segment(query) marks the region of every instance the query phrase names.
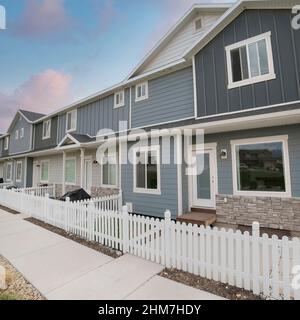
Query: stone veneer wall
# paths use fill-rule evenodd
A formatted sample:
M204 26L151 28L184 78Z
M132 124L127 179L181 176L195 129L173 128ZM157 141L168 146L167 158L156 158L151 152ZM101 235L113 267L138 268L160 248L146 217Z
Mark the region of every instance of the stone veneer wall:
M216 204L217 222L230 224L251 226L254 221L258 221L262 227L287 230L292 231L300 231L300 198L286 198L264 197L229 196L227 195L216 195ZM225 202L225 198L227 198L227 203Z

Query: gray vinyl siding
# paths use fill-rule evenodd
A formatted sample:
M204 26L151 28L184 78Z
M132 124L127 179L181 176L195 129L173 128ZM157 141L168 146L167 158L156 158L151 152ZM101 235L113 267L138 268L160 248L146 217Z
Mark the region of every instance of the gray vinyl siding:
M34 150L41 150L48 149L56 147L57 143L57 133L58 117L55 117L51 119L51 135L49 139L44 139L43 141L43 122L37 123L34 127Z
M135 102L135 87L132 87L132 107L131 114L132 128L137 128L165 122L174 121L182 119L189 118L194 116L194 102L193 79L193 72L191 67L186 68L158 78L148 81L148 90L149 98L146 100Z
M195 64L196 70L197 102L198 100L197 113L198 117L214 115L272 105L300 100L300 87L299 83L300 73L300 42L299 31L291 29L291 10L246 10L230 24L215 38L203 49L196 55ZM276 79L228 90L227 86L228 82L225 47L231 44L271 31L271 38Z
M134 193L133 190L134 185L133 176L133 165L130 163L122 165L122 177L121 175L123 198L123 202L133 203L133 209L134 213L137 213L159 217L163 217L166 210L170 210L173 218L176 218L178 209L177 184L177 167L174 163L174 144L172 138L171 147L171 164L167 165L161 163L161 195L156 195L140 193ZM133 144L128 144L129 149Z
M19 188L23 188L24 187L25 179L25 158L17 158L19 159L14 159L9 161L5 161L3 164L3 173L5 177L5 182L9 182L13 185ZM18 161L22 162L22 168L21 181L19 182L16 181L16 165ZM12 177L11 181L6 180L6 167L8 163L12 163Z
M10 131L9 151L9 155L11 155L30 151L31 147L32 137L32 124L28 123L22 116L19 116L19 119L18 119L13 127ZM20 139L20 129L24 127L24 137ZM19 130L19 137L16 141L15 137L15 134L16 130Z
M288 146L290 165L291 184L292 194L293 197L300 197L300 165L299 167L300 159L300 125L291 125L289 126L284 126L268 128L264 128L242 131L229 132L217 134L207 135L205 137L205 143L210 143L217 142L217 155L218 159L217 163L218 167L218 184L219 194L224 194L233 195L232 167L231 140L263 137L283 135L288 135ZM228 159L224 160L220 159L219 155L222 149L227 149L228 153Z
M125 105L122 107L114 108L114 95L110 95L94 102L78 108L77 111L77 126L76 133L85 135L96 136L99 130L104 129L111 129L118 133L119 129L119 121L125 121L129 122L129 89L125 89ZM66 133L66 114L64 114L59 116L58 143L62 140Z

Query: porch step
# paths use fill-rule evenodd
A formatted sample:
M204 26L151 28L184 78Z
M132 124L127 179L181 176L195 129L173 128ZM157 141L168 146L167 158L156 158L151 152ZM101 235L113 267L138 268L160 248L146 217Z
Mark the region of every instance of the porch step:
M200 211L193 211L182 215L177 218L177 221L182 222L200 225L208 226L216 222L217 218L216 213L211 212L209 212L214 210L209 210L205 212L203 208L203 211L199 212Z
M191 213L192 212L207 213L216 214L216 209L203 208L197 207L192 207L191 209Z

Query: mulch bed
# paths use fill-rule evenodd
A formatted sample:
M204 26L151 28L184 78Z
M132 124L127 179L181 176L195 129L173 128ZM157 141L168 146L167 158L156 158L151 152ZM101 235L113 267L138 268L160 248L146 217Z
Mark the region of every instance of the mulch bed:
M79 237L75 235L69 233L60 228L51 225L34 218L27 218L23 220L25 220L34 224L57 234L66 238L74 241L89 248L97 251L109 256L113 258L117 258L121 256L122 252L107 247L100 244L96 242L86 240Z
M173 280L192 287L209 292L210 293L223 297L230 300L265 300L265 298L253 294L252 292L225 284L194 275L193 274L175 269L164 269L159 275L168 279Z
M16 214L16 215L21 213L14 210L8 208L0 205L0 209L5 211L9 213Z
M17 271L7 259L0 255L0 266L3 266L6 270L6 281L8 286L6 290L0 290L0 300L46 300L38 290L22 276L22 274Z

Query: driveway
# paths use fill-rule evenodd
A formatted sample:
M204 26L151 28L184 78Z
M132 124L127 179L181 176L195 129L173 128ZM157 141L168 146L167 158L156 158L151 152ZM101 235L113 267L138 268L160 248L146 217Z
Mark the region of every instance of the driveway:
M0 210L0 254L8 259L24 276L30 282L48 299L61 300L119 300L128 299L141 300L168 299L175 300L179 299L188 300L214 300L222 298L197 289L192 288L157 275L164 267L128 254L116 259L110 257L23 220L24 215L16 215Z

